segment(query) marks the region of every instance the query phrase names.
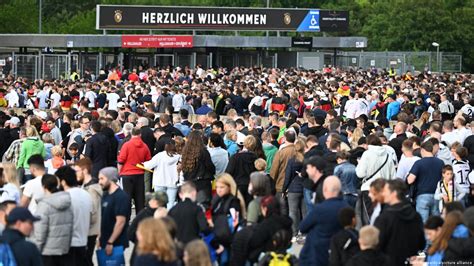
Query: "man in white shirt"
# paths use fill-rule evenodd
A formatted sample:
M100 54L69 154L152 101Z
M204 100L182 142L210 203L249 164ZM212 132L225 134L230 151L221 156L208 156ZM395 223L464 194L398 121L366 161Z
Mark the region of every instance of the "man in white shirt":
M107 104L108 110L113 110L117 111L117 106L119 99L120 101L120 96L114 91L116 91L115 87L112 87L111 92L107 93Z
M62 96L58 93L58 89L53 87L52 92L51 96L50 94L51 104L51 109L54 108L58 107L60 103L61 97Z
M454 107L450 101L448 99L446 94L442 94L441 97L441 102L438 107L442 115L446 116L447 117L452 117L452 114L454 114Z
M31 213L35 214L37 206L37 201L44 197L44 192L43 187L41 181L44 174L46 173L44 163L44 158L40 155L32 155L28 160L29 167L31 173L34 178L26 183L24 187L23 194L20 201L20 206L24 207L29 209Z
M172 105L176 114L181 109L185 102L185 98L180 89L179 91L175 91L175 94L172 99Z
M461 144L463 144L465 139L472 134L471 130L467 128L466 127L466 122L465 118L461 116L457 116L454 120L454 127L456 128L455 133L459 136Z
M13 86L9 86L7 95L5 97L8 103L8 107L10 108L19 107L19 96L17 92L15 90Z
M45 85L42 90L41 90L37 93L38 105L39 109L48 109L48 101L47 101L49 98L49 87L46 85Z
M400 179L405 180L409 173L413 165L416 161L420 159L420 157L416 156L413 155L413 143L414 142L409 139L407 139L403 141L402 146L402 150L403 154L401 157L397 170L396 174L396 178Z
M87 86L86 89L85 97L88 101L88 107L91 108L95 108L95 103L97 96L97 94L93 91L92 91L91 87Z
M63 166L58 169L55 174L60 179L60 185L64 190L70 194L74 220L73 221L73 230L69 255L76 265L87 265L86 260L86 250L89 230L91 222L91 216L93 209L91 196L88 192L78 187L78 183L75 170L68 166Z
M357 110L359 109L359 104L360 104L357 99L353 98L355 97L355 93L351 92L349 96L349 100L346 101L344 109L344 116L348 119L355 119L356 117Z
M460 142L461 144L461 140L460 135L453 131L454 129L454 125L453 121L449 120L445 120L443 124L443 133L441 137L441 141L444 141L448 146L449 148L455 142Z

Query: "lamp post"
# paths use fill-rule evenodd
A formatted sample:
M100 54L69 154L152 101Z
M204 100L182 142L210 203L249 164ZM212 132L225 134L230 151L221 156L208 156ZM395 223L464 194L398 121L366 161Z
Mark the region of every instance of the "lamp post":
M435 42L433 42L432 45L433 46L437 48L437 55L436 53L437 61L438 69L437 69L440 74L441 72L440 56L439 49L440 46L439 43Z
M270 0L266 0L266 4L267 10L270 6ZM266 31L266 37L269 37L269 31Z
M38 26L38 33L41 34L42 32L42 0L39 0L39 11Z

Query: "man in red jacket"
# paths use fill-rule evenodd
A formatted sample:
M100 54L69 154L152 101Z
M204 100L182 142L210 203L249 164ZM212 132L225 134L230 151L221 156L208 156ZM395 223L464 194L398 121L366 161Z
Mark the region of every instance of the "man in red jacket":
M133 128L132 133L132 138L123 145L118 156L118 168L120 175L123 189L129 196L131 200L133 198L135 205L136 213L139 213L144 207L145 196L144 187L144 170L141 169L135 166L151 159L151 155L149 150L145 143L142 141L140 132L141 132L139 128Z

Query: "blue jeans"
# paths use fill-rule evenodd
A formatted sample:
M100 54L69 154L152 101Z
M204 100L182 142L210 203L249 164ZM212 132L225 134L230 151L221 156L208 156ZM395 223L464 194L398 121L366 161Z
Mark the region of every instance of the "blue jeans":
M164 192L167 194L168 198L167 209L169 210L174 206L176 199L178 188L169 187L159 186L155 186L154 190L156 191L154 192L160 191Z
M423 221L424 224L429 217L429 216L438 215L439 215L439 212L438 203L434 198L434 194L421 194L423 195L418 195L416 198L416 210L420 215Z
M309 189L305 188L304 188L303 192L304 198L304 202L306 205L306 213L308 214L314 207L313 195L313 191Z

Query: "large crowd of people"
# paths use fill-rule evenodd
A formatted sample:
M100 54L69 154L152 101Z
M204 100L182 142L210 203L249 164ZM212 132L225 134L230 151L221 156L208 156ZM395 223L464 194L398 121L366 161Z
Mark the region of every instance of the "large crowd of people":
M74 72L67 80L30 80L9 75L0 83L0 152L0 265L94 265L94 254L99 265L255 265L406 265L474 263L474 122L473 75L429 72L396 74L393 69L345 70L329 67L321 70L246 68L203 68L199 65L194 68L139 68L128 71L119 67L101 71L98 75ZM130 261L125 262L124 252L130 245L133 249Z

